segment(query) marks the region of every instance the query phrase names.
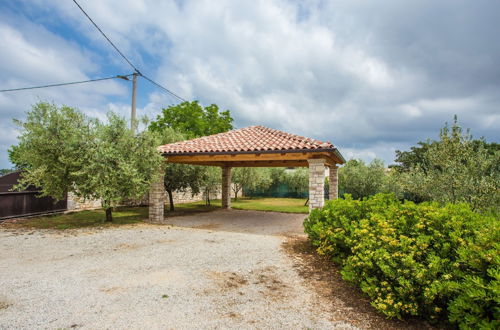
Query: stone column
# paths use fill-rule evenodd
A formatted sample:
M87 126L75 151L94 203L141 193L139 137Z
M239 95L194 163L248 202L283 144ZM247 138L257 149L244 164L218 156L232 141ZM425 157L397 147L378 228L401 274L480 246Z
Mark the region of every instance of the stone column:
M231 207L231 167L226 166L222 166L222 208L225 209L230 209Z
M309 210L320 208L324 206L324 192L325 170L325 159L308 159L309 167Z
M329 169L329 200L333 200L338 198L338 167L336 166L330 166Z
M149 218L148 222L153 223L164 223L164 212L165 196L164 179L163 166L157 178L155 179L151 185L149 195Z

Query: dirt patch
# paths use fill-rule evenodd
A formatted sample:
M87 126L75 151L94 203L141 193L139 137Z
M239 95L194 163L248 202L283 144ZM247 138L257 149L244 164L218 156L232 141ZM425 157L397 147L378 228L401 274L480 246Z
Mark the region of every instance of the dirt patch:
M33 231L33 229L29 228L22 227L15 223L4 221L5 222L0 222L0 230L7 232L13 235L21 235L29 233Z
M133 244L123 243L115 246L114 250L118 250L116 249L123 250L134 250L139 248L140 246L137 244Z
M207 289L202 293L207 294L216 293L223 291L237 290L239 295L242 296L246 294L247 290L253 290L263 296L264 299L274 301L281 300L287 297L287 293L290 288L277 276L275 267L264 267L266 268L256 269L244 275L234 272L208 272L208 276L215 281L217 288L211 292L212 291Z
M177 241L170 239L161 239L153 241L158 244L173 243Z
M121 287L107 287L105 288L101 288L100 291L109 294L111 294L119 292L126 290L125 289Z
M205 224L194 226L193 228L199 229L203 229L210 230L216 229L220 227L220 224L212 223L207 223L209 224Z
M315 303L328 306L332 317L332 321L346 321L358 327L370 329L436 329L424 321L419 319L410 319L405 321L395 320L389 320L379 313L371 306L369 301L357 287L348 283L342 279L341 275L337 266L333 264L330 260L317 254L315 250L306 237L293 237L284 242L282 246L286 253L292 257L294 261L294 267L305 281L316 293L320 299Z
M223 243L223 240L207 239L205 239L205 242L214 244L218 244Z
M4 309L8 308L11 304L8 303L4 301L0 301L0 310L3 309Z
M248 280L242 275L234 272L216 272L212 271L208 273L209 277L213 279L217 284L219 288L224 290L233 289L237 289L248 284Z
M254 284L261 285L266 289L259 292L264 295L266 298L270 298L276 300L285 298L287 291L289 287L285 284L283 282L277 275L274 267L266 267L261 270L256 272L256 281L254 281Z

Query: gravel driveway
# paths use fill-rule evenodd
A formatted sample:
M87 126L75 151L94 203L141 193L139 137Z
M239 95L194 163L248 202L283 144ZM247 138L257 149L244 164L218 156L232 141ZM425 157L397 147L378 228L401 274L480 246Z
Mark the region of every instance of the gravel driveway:
M270 328L330 328L353 329L349 323L334 320L294 267L293 261L281 247L286 238L282 234L299 233L304 215L299 215L230 210L171 218L172 226L159 226L144 224L108 229L87 229L60 231L25 231L0 229L0 328L84 328L88 329L119 328L165 329Z
M298 235L304 235L303 222L306 217L306 214L300 214L256 211L240 210L221 210L211 212L201 213L194 215L189 215L167 218L167 223L176 226L224 231L265 235L291 236Z

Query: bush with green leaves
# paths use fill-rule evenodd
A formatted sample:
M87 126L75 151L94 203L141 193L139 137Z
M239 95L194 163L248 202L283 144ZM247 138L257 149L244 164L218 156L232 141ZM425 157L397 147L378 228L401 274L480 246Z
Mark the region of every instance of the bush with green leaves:
M344 279L360 286L361 290L370 297L373 306L388 317L420 316L436 322L445 320L464 329L480 328L493 329L500 327L500 224L497 218L476 213L466 203L441 205L428 202L417 204L408 201L402 202L390 194L378 194L370 198L362 200L354 200L348 195L343 199L328 201L323 209L314 210L304 223L305 229L320 254L326 255L342 267L341 273Z

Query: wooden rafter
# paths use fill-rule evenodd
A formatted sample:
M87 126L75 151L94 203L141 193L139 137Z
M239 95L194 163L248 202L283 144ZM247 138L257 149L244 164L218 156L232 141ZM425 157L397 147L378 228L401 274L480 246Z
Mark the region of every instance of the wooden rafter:
M243 167L308 167L307 159L321 158L325 159L325 164L329 166L334 166L339 162L336 158L335 154L327 152L290 152L288 153L245 153L223 154L214 154L206 155L202 154L186 155L170 155L165 158L169 163L177 163L197 165L220 166Z

